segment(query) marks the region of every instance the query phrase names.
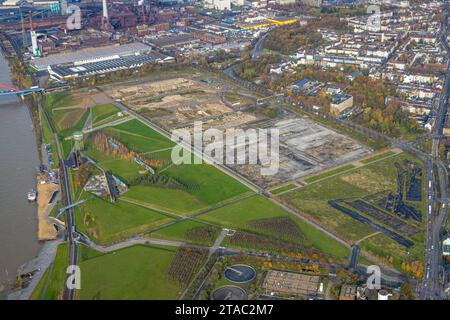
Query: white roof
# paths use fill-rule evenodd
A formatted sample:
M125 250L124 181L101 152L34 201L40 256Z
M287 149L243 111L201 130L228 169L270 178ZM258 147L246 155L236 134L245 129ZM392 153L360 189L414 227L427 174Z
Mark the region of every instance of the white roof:
M117 56L126 55L141 51L147 51L152 48L142 43L135 42L130 44L122 45L112 45L95 48L88 48L75 51L71 52L55 54L44 57L34 59L32 63L37 69L41 70L46 68L51 65L55 65L67 63L73 63L77 62L84 61L117 55Z

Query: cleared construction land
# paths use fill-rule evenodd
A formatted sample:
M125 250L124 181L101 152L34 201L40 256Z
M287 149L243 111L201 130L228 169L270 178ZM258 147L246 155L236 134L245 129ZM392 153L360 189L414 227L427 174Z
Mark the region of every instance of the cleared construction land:
M198 73L187 77L175 77L170 79L148 82L140 84L130 85L120 87L107 93L114 99L120 101L144 116L156 122L166 128L174 128L192 124L194 120L196 121L205 120L222 116L235 110L255 103L257 98L243 92L243 95L236 93L230 85L221 83L216 79L212 79L206 75Z
M370 153L370 149L356 141L336 132L322 126L305 117L295 117L276 122L276 121L265 122L263 127L261 124L250 125L249 128L273 128L279 130L280 143L279 150L279 171L274 175L261 175L261 165L233 165L233 169L239 172L257 184L264 187L273 187L291 181L298 180L301 178L326 169L335 167L358 159Z

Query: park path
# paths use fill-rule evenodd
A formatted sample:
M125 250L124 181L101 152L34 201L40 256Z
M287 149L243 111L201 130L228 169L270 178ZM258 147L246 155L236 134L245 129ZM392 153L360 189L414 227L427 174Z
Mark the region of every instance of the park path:
M216 239L212 247L210 247L209 254L208 258L209 257L212 256L219 248L224 239L228 233L229 231L229 229L222 229L220 233Z
M109 253L121 249L136 245L145 244L151 244L169 246L176 247L185 246L189 245L183 242L150 238L138 237L130 239L114 244L106 246L99 245L89 240L88 239L86 245L97 251L104 253Z
M380 231L377 231L371 234L367 235L364 237L355 242L355 245L359 245L359 243L360 243L365 240L366 240L371 237L377 235L381 233Z
M107 127L116 126L134 119L134 117L130 115L128 116L123 118L95 127L88 129L83 129L83 133L85 134L97 131Z

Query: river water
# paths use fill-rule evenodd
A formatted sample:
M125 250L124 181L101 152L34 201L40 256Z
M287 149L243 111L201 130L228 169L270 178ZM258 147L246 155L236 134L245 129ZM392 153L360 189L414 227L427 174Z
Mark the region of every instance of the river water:
M4 285L13 282L19 267L36 256L41 246L37 239L37 207L35 203L29 203L26 197L26 193L35 186L36 167L39 163L35 136L33 130L31 117L28 109L17 96L0 97L0 282L1 286L0 297L3 290L9 286ZM0 83L11 85L10 74L7 62L0 53Z

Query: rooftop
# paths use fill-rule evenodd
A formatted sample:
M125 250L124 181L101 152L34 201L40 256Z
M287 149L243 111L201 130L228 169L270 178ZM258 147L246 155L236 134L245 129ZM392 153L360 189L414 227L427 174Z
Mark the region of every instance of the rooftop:
M97 60L108 57L115 56L131 55L137 52L148 51L152 49L148 46L140 43L135 42L124 45L112 45L95 48L88 48L70 52L56 54L34 59L31 63L36 69L41 70L47 69L48 66L70 63L74 63L92 60Z

